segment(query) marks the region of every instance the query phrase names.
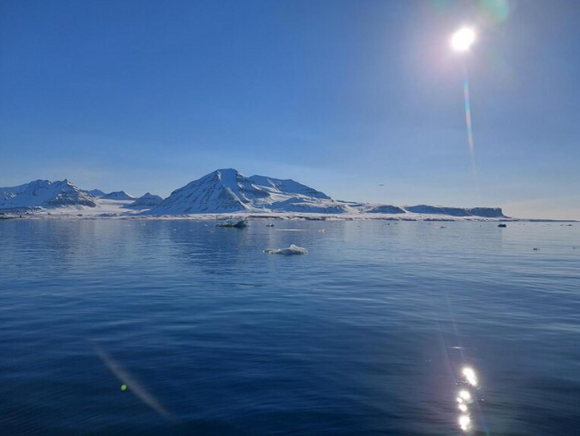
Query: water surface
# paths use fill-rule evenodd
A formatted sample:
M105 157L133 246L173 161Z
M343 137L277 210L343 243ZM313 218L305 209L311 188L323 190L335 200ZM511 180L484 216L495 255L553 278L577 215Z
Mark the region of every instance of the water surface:
M520 435L572 435L580 433L580 226L555 223L514 223L501 230L494 223L357 222L280 221L271 229L262 221L252 221L249 229L224 229L191 221L83 220L0 220L0 434L13 435L228 435L457 435L461 434ZM263 254L265 247L285 247L292 243L308 248L309 255L289 257ZM474 400L461 413L456 397L466 389ZM460 376L466 366L477 374L477 386L472 386ZM460 429L459 418L469 416L467 431Z

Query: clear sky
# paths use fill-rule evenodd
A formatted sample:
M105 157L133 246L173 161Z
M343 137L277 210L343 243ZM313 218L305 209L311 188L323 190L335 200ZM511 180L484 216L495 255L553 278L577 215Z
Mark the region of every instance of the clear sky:
M265 0L261 1L99 0L0 0L0 186L11 186L37 179L68 179L82 187L163 195L217 168L232 167L247 175L259 174L295 179L339 199L403 204L439 204L451 206L501 206L514 217L580 218L580 0L467 1L435 0ZM468 65L477 175L475 183L467 142L463 96L463 60ZM464 23L476 27L479 40L464 60L449 49L450 34Z

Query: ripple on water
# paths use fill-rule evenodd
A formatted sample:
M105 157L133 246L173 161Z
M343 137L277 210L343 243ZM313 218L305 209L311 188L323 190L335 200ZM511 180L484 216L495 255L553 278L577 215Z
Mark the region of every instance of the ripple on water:
M445 227L420 223L280 221L273 230L258 220L242 231L219 231L201 222L182 221L48 220L5 220L0 226L0 342L0 434L105 435L204 434L358 434L439 435L456 433L507 435L573 434L580 426L580 294L577 289L580 276L580 228L538 223L514 224L503 230L491 223L446 223ZM268 247L285 247L294 244L308 249L308 256L266 256L262 251Z

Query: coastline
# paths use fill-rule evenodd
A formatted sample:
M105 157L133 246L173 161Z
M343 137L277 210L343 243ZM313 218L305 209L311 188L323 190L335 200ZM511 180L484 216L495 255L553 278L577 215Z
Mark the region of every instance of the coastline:
M505 222L537 222L576 223L580 221L569 219L518 218L512 217L479 217L475 216L459 217L444 215L422 214L385 214L372 214L368 213L346 214L300 213L295 212L265 213L246 212L232 213L147 215L138 213L102 213L98 214L82 213L82 210L68 211L59 210L57 213L44 211L22 214L6 212L0 219L82 220L161 220L218 221L228 219L267 220L273 220L277 221L286 220L321 221L379 221L402 222L492 222L496 223Z

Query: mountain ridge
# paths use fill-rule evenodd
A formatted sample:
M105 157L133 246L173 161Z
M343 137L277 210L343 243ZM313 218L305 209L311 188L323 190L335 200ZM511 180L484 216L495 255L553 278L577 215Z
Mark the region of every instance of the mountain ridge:
M91 192L101 195L102 190L85 191L66 180L54 182L39 180L14 187L0 189L0 210L59 211L66 212L67 208L93 210L92 214L113 215L134 214L154 216L171 215L254 213L278 214L285 213L302 214L386 216L415 218L420 217L447 217L455 219L470 218L487 218L498 219L507 218L501 208L483 207L465 208L427 205L399 206L387 204L354 202L337 200L322 192L291 179L282 179L259 175L247 177L235 169L227 168L213 171L175 190L165 199L149 193L136 199L123 191L116 191L100 196L93 196Z
M359 203L336 200L320 191L290 179L279 179L267 176L256 175L247 177L235 169L227 168L214 171L177 189L157 206L143 213L149 215L179 215L213 213L264 212L270 213L283 212L334 214L360 213L379 214L417 214L446 215L460 217L487 217L500 218L505 217L501 208L487 208L483 207L465 208L420 205L407 207L384 204Z
M10 210L31 209L44 207L48 208L68 206L79 207L96 207L96 198L65 179L61 181L52 182L47 180L38 180L25 184L12 187L0 188L0 209L5 210Z

